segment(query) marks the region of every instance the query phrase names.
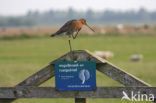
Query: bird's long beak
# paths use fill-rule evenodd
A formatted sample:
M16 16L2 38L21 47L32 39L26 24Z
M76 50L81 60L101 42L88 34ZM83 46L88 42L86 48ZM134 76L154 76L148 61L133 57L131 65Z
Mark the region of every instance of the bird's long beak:
M89 28L94 32L96 32L86 23L85 25Z

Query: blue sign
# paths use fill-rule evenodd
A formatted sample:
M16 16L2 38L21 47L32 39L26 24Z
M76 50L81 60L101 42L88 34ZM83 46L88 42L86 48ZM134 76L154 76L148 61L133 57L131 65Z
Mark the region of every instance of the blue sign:
M63 91L90 91L96 88L96 63L93 61L80 61L76 62L70 61L66 61L68 62L56 62L55 65L55 86L58 90Z

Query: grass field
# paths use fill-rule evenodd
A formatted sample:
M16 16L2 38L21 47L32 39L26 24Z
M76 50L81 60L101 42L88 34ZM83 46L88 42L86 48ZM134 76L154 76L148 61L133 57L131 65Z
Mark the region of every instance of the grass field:
M44 37L40 38L21 39L9 40L0 40L0 86L14 86L26 78L39 70L53 60L61 56L69 51L68 43L66 37L57 38ZM156 44L156 36L79 36L76 40L72 40L72 47L76 50L81 49L86 49L92 52L95 50L109 50L113 52L115 56L109 60L111 62L121 68L143 80L153 86L156 86ZM74 99L19 99L13 103L74 103ZM122 85L107 77L98 72L97 73L97 85L100 86L122 86ZM120 99L89 99L89 103L121 103ZM143 60L140 62L130 62L129 56L133 54L143 54ZM54 78L49 80L45 83L40 86L54 86ZM132 103L130 102L123 102L126 103ZM148 102L143 102L146 103Z

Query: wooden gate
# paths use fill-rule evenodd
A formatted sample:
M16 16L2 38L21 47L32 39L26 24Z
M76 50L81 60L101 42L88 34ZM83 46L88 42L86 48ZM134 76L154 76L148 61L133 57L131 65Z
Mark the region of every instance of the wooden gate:
M156 97L156 87L152 87L148 84L132 75L126 72L118 67L115 66L109 62L96 56L90 52L86 50L76 50L71 52L70 52L53 61L48 65L36 73L29 77L25 80L18 84L14 87L0 87L0 103L10 103L16 99L21 98L75 98L75 103L87 103L86 98L122 98L123 94L122 93L124 90L129 96L132 90L133 91L140 91L140 93L147 94L154 94ZM58 91L53 87L36 87L38 86L49 79L55 76L54 70L54 66L55 62L60 61L74 61L96 61L96 69L111 78L117 81L125 86L126 87L97 87L97 89L92 91Z

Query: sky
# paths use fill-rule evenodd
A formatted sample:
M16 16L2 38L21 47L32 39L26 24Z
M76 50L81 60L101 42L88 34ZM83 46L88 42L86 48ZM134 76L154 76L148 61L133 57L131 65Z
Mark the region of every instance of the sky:
M156 0L0 0L0 15L8 16L13 15L22 15L26 13L30 10L36 11L34 10L36 10L40 12L46 11L51 9L58 10L64 10L69 8L70 7L74 8L76 10L82 10L84 11L88 9L92 9L96 11L106 10L107 9L116 10L116 11L120 10L124 11L132 9L137 10L142 7L148 10L148 11L152 11L156 10Z

